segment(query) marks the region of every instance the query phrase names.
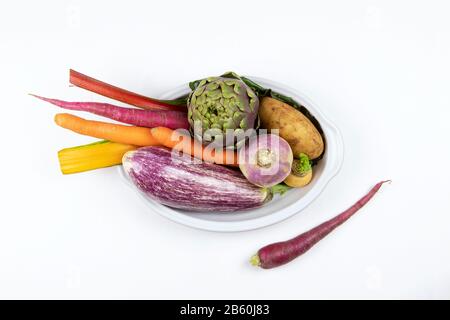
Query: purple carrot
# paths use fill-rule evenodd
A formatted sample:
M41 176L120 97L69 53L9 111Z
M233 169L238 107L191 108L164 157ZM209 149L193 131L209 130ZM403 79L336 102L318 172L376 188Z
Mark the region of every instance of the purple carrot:
M274 243L266 246L260 249L257 254L252 257L250 262L254 265L259 266L264 269L268 269L280 266L287 263L303 254L337 227L343 223L348 219L362 207L371 199L384 183L390 182L390 180L378 182L368 193L352 206L337 216L294 238L283 242Z
M181 128L185 129L189 129L190 126L187 117L187 113L183 111L167 110L146 110L131 108L121 107L106 103L90 102L70 102L42 97L37 95L31 94L32 96L60 107L69 110L84 111L125 123L137 126L154 128L152 127L167 127L173 129L177 129Z

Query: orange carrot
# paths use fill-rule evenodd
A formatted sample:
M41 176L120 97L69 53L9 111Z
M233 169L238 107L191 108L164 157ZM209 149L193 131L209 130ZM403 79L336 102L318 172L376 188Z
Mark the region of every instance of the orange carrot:
M231 150L215 149L211 146L204 146L199 142L193 139L186 131L180 130L174 130L164 127L157 127L152 129L151 130L151 134L158 144L169 148L177 150L208 162L219 164L224 164L234 166L238 166L237 153Z
M84 119L67 113L60 114L56 114L55 119L56 124L64 128L71 130L80 134L107 140L119 143L141 146L153 146L158 145L158 141L152 137L151 129L148 128L122 125Z

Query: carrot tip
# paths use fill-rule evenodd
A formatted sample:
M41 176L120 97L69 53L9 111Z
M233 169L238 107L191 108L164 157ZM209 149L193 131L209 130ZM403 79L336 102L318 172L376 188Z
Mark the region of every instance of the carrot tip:
M250 261L251 265L256 266L260 266L261 262L259 257L258 254L253 255L250 259Z

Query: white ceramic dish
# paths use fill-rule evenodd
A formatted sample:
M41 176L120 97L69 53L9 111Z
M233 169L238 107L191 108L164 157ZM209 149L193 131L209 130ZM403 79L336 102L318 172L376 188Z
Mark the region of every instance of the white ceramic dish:
M281 197L277 196L269 203L260 208L248 211L229 213L200 213L188 212L167 207L147 197L136 188L127 177L120 166L119 171L124 181L138 193L147 204L151 212L155 212L176 222L195 228L212 231L231 232L251 230L271 225L292 216L307 207L324 189L330 180L338 173L343 161L343 143L341 134L335 125L327 119L314 103L301 93L286 86L273 81L255 77L249 77L260 85L294 98L298 102L304 105L319 122L323 130L326 141L326 148L324 157L314 169L314 176L312 182L305 188L291 190ZM188 93L190 89L186 84L164 94L160 99L172 99Z

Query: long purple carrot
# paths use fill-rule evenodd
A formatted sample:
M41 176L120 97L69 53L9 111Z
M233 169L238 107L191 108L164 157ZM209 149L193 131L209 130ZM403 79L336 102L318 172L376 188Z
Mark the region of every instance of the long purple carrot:
M189 123L187 117L187 113L183 111L167 110L146 110L131 108L121 107L106 103L90 102L69 102L61 100L47 98L32 94L32 96L60 107L69 110L84 111L125 123L137 126L154 128L152 127L167 127L173 129L177 129L181 128L185 129L189 129Z
M287 241L270 244L262 248L252 257L250 261L252 264L260 267L266 269L277 267L287 263L303 254L337 227L347 220L371 199L384 183L390 182L390 180L378 182L368 193L352 206L337 216L296 237Z

